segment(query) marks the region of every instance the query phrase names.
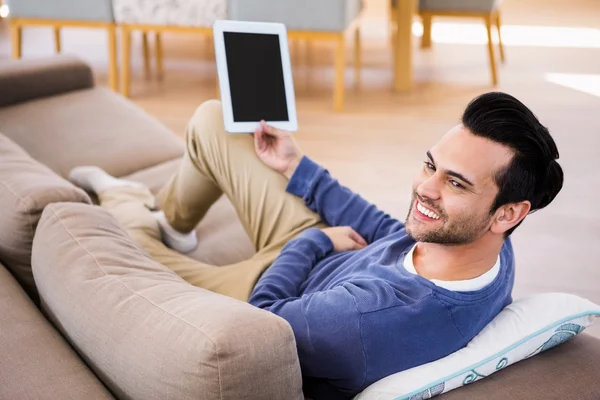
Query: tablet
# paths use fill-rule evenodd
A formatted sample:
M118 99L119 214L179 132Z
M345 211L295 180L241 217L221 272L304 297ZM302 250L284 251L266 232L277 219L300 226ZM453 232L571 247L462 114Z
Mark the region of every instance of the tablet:
M261 120L265 120L269 125L292 132L298 131L295 98L288 43L287 32L284 24L223 20L217 20L213 25L213 33L220 92L223 110L225 130L230 133L251 133L259 126Z

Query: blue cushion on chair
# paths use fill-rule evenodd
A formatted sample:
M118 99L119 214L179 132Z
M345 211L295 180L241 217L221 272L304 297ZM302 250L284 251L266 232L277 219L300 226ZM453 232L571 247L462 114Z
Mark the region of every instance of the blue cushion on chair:
M288 30L305 31L344 32L359 15L363 7L362 0L233 0L228 0L228 18L234 20L269 22L276 22L285 24Z
M114 22L111 0L5 0L9 8L11 17L16 18L39 19L71 21Z
M495 10L500 4L502 0L419 0L419 11L453 11L476 12L490 12Z

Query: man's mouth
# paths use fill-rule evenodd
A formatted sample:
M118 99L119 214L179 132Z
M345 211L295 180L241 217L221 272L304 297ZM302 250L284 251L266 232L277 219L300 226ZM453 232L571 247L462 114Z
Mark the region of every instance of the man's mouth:
M431 210L426 207L418 201L416 203L416 208L419 213L423 216L427 217L434 220L438 220L441 218L438 214Z

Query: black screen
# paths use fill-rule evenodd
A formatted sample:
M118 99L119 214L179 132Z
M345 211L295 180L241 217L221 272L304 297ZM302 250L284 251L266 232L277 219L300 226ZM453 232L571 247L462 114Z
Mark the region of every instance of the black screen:
M233 118L235 122L254 122L263 119L267 121L289 121L284 82L279 36L272 34L265 34L224 32L224 40L233 112Z

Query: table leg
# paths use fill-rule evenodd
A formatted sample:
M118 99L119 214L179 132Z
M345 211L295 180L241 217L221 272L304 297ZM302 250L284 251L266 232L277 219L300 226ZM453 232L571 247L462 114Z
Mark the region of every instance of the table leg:
M413 80L412 49L412 29L413 17L417 8L417 0L398 0L397 9L395 14L396 20L396 33L394 55L394 87L395 91L407 91L412 88Z

